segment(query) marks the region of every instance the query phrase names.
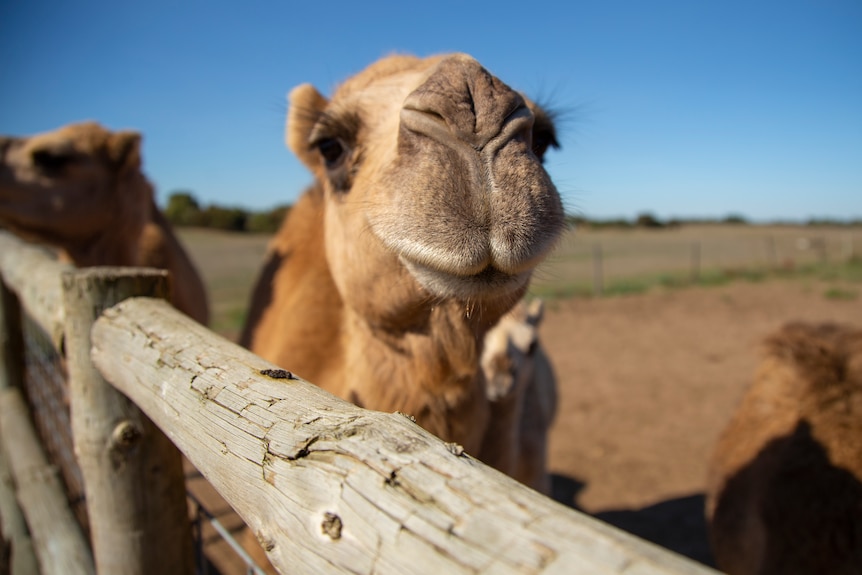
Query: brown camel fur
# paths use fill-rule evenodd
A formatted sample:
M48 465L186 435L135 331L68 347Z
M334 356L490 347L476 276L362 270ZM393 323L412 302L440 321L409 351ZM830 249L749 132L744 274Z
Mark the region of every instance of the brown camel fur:
M707 515L717 567L731 574L862 574L862 330L830 324L818 325L790 324L767 339L765 347L766 353L753 383L718 442L713 454L707 496Z
M242 343L260 355L339 396L371 410L408 412L421 426L494 465L498 462L484 458L482 448L492 411L479 365L484 335L524 294L534 269L552 249L565 226L560 197L540 162L547 146L557 144L550 116L486 71L474 59L461 54L421 59L404 55L384 58L342 84L329 101L308 84L291 91L286 138L289 147L315 175L316 183L297 201L271 244L268 260L256 287Z
M141 170L141 136L138 132L124 131L112 132L93 122L66 125L53 131L22 138L0 137L0 224L26 239L51 245L61 250L61 257L79 267L98 266L139 266L167 269L172 275L171 300L177 308L204 325L208 320L208 308L204 286L192 262L173 233L169 224L155 204L152 187Z
M498 462L498 468L527 485L545 494L550 494L550 478L547 472L547 435L555 415L557 403L556 381L550 362L539 341L538 327L543 315L542 300L534 300L527 304L521 302L499 321L486 335L481 360L487 395L491 403L491 421L482 453Z

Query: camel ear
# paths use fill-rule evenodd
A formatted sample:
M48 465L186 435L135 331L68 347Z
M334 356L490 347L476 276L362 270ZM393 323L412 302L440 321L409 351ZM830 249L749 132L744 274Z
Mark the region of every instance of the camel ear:
M286 129L286 142L289 149L310 169L314 172L319 162L319 157L309 145L309 137L320 116L330 102L310 84L303 84L293 89L288 96L289 106Z
M527 323L535 327L537 327L542 320L544 308L543 301L540 299L534 299L528 304L527 317Z
M133 170L139 169L141 165L141 137L140 133L132 131L121 131L112 133L107 143L108 149L108 154L112 162L120 171Z
M509 335L509 341L513 347L525 355L530 354L537 337L535 327L529 324L517 323L511 327Z

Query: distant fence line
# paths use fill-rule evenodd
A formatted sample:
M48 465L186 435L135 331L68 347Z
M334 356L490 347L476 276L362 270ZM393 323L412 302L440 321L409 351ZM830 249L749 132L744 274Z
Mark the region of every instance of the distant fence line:
M604 295L612 282L622 282L660 275L677 282L698 283L709 276L738 275L748 272L791 272L814 265L840 264L859 260L862 249L862 229L783 228L775 231L761 230L755 226L740 226L740 236L734 238L731 227L722 228L723 235L718 236L708 227L676 230L576 231L539 271L535 284L539 295Z

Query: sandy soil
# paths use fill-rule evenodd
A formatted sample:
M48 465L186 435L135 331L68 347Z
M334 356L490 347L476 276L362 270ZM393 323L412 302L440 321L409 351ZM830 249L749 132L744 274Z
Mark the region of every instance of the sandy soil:
M784 281L740 283L719 287L699 288L608 299L579 299L551 302L541 331L560 384L560 405L550 442L550 463L554 478L554 498L706 564L712 564L703 521L703 496L707 456L752 375L758 358L757 345L764 336L791 320L862 322L862 303L857 299L826 298L827 285L813 281Z

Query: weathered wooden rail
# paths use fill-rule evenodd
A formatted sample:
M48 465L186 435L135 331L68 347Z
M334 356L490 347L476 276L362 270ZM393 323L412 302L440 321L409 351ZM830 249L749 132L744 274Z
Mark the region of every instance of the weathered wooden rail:
M342 401L207 330L159 299L134 297L109 308L97 318L90 333L90 360L100 376L133 402L207 478L256 533L274 565L284 572L323 573L436 573L711 574L710 569L563 506L523 486L479 462L456 445L447 444L420 428L405 415L368 411ZM12 293L58 342L70 337L62 304L34 313L30 307L63 300L62 286L48 274L39 277L43 285L31 285L26 274L19 274L10 250L36 255L7 236L0 236L0 270ZM130 483L123 487L99 484L101 489L130 493L155 486L150 480L113 474L114 481ZM66 287L107 280L104 271L66 272ZM166 541L142 527L134 546L152 552ZM141 419L127 439L136 442L158 435ZM136 521L177 522L175 517L149 513L156 517L136 517ZM160 573L187 573L186 564L174 564ZM105 544L94 537L93 546L99 571L100 546ZM112 520L90 510L90 523ZM137 458L135 447L125 452L125 461Z

